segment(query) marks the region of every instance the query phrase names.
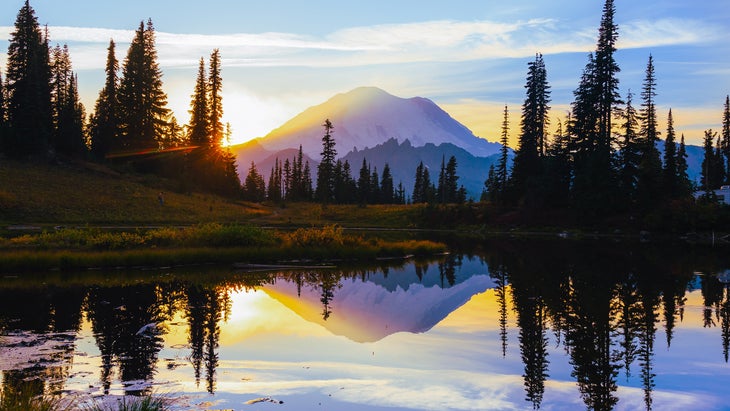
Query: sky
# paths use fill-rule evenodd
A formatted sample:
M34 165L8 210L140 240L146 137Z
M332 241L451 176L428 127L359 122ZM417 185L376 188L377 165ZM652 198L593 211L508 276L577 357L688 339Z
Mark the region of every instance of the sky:
M151 18L157 31L157 51L169 104L180 123L186 123L200 58L208 59L213 49L220 49L222 61L224 120L232 125L232 144L263 136L308 107L321 103L334 95L362 86L377 86L398 97L428 97L479 136L495 142L499 139L503 107L509 106L512 146L516 140L528 63L538 52L543 54L552 95L552 124L565 117L590 51L594 50L604 1L571 0L552 2L541 0L515 0L507 2L467 0L373 0L366 2L275 0L263 1L205 0L127 0L123 2L76 0L31 0L40 24L48 26L51 44L67 44L87 112L91 111L104 81L104 67L110 38L117 44L117 57L121 63L139 22ZM730 92L730 11L726 0L616 0L615 22L620 26L617 58L622 96L630 90L639 95L649 55L653 55L657 82L657 108L662 122L671 107L677 132L684 133L690 144L701 144L704 129L720 129L724 99ZM5 74L8 43L18 11L25 0L0 1L0 68Z

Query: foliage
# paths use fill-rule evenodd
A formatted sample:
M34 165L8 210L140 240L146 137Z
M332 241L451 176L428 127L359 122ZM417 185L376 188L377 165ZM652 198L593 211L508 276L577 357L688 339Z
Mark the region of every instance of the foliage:
M229 225L224 225L216 223L209 223L190 227L181 228L167 227L158 228L145 231L138 230L133 232L123 231L119 232L107 231L98 228L62 229L55 231L45 231L36 235L28 234L7 239L0 239L0 245L12 248L34 247L41 249L75 249L98 250L124 250L148 247L231 247L266 246L274 244L275 240L272 234L259 228L249 226Z
M71 402L67 400L62 400L59 396L38 395L34 395L32 387L28 387L31 383L26 383L26 387L22 387L18 390L10 392L8 388L0 390L0 408L4 411L70 411L76 409L75 405Z
M169 409L172 404L172 400L163 396L149 396L135 397L124 396L114 405L100 403L94 404L85 409L87 411L164 411Z

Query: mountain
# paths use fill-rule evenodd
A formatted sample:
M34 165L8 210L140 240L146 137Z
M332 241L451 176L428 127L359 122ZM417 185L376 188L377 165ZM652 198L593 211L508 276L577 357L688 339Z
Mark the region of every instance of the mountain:
M380 89L373 87L361 87L346 93L336 95L324 103L307 109L257 141L266 150L275 152L283 149L303 147L303 152L313 158L319 158L322 149L323 123L326 119L330 119L334 126L334 137L338 154L342 156L355 149L360 150L383 143L392 138L401 143L408 139L415 148L429 143L438 144L449 143L462 148L476 156L488 156L496 153L500 146L478 137L434 103L426 98L416 97L407 99L396 97Z

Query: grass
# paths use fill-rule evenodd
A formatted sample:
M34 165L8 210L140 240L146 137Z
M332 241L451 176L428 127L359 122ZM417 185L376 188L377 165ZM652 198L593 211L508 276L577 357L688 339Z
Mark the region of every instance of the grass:
M172 403L171 399L164 396L155 395L151 395L139 397L123 397L113 405L109 404L101 403L95 400L87 405L80 405L75 401L61 398L60 396L42 395L32 395L29 390L23 390L9 394L5 393L4 390L0 390L0 410L5 411L72 411L76 410L91 411L167 411Z
M209 223L183 228L172 228L166 227L142 231L105 231L98 228L74 229L63 229L0 239L0 272L26 272L58 269L66 271L91 268L144 267L178 266L205 263L229 264L238 262L257 263L276 263L303 260L320 262L337 260L362 261L388 257L402 257L408 255L432 255L445 251L445 244L422 240L388 240L345 233L341 226L331 225L320 228L301 228L294 231L275 231L249 226Z
M122 224L126 225L145 224L187 224L203 222L235 222L247 220L270 212L263 207L251 203L231 201L214 195L195 193L177 193L173 184L163 179L146 175L120 174L111 169L87 163L70 166L28 164L2 160L0 166L0 221L6 224L48 224L52 225L87 224ZM160 191L164 192L165 204L160 206L157 197Z

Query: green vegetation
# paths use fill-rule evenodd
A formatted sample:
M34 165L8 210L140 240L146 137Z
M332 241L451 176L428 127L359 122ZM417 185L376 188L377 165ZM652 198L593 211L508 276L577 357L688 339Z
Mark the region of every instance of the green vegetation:
M90 405L81 405L76 401L61 398L60 396L42 395L33 395L31 390L21 390L17 392L10 393L0 390L0 409L4 411L70 411L74 410L95 411L164 411L169 409L172 402L172 400L164 396L154 395L149 395L138 397L123 397L113 405L100 403L94 400Z
M0 239L0 264L4 271L34 271L54 269L69 270L88 268L119 267L173 266L206 263L267 263L297 260L317 261L340 260L363 260L384 257L402 257L408 255L426 255L445 252L445 245L429 241L388 241L343 233L343 228L336 226L301 229L291 232L268 231L256 227L210 223L183 228L164 227L147 230L123 231L110 231L97 228L63 229Z

